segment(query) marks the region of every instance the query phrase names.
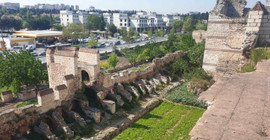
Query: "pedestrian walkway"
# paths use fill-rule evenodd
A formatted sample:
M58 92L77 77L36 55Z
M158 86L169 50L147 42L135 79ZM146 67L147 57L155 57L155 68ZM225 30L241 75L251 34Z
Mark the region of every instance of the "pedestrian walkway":
M258 64L256 72L241 74L236 74L231 77L223 78L218 81L208 90L200 95L200 99L206 100L212 104L211 106L204 114L190 133L191 137L207 140L270 140L270 71L270 61L263 61Z

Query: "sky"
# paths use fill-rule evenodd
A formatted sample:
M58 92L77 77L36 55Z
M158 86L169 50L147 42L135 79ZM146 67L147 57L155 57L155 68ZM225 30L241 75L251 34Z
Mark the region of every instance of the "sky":
M165 14L178 13L187 13L191 11L202 12L211 11L214 7L216 3L216 0L0 0L0 2L17 2L21 4L21 6L24 5L33 5L38 3L59 4L64 3L62 4L75 5L79 5L81 10L82 9L86 9L91 6L93 6L97 9L108 10L108 9L113 10L140 10L151 11ZM247 7L252 7L255 5L258 0L247 0L248 4ZM265 3L265 0L262 0L263 3Z

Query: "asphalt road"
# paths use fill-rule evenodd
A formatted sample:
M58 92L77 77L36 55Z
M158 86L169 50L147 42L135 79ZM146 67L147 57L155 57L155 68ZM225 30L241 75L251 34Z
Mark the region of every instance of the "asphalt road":
M116 46L118 50L120 50L126 48L135 48L137 46L142 46L150 42L162 42L167 40L169 38L166 36L164 37L158 37L151 40L148 40L135 43L129 44L118 45ZM107 52L109 53L113 51L113 47L112 46L110 47L101 48L97 48L100 52L100 54L105 54L103 53Z

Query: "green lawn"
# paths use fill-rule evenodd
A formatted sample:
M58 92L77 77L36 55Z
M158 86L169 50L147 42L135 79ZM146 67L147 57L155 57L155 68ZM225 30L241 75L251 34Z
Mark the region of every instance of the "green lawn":
M143 71L147 69L150 65L151 64L147 64L140 67L136 68L134 68L131 70L135 72L142 71Z
M38 101L36 100L28 100L30 101L26 101L20 104L16 105L17 108L19 108L29 105L33 104L36 105L38 104Z
M160 106L156 108L134 124L119 135L113 140L170 140L174 140L178 139L183 140L190 140L189 133L191 130L195 125L197 121L202 115L205 111L202 109L196 108L180 105L175 105L171 103L165 102L163 102Z

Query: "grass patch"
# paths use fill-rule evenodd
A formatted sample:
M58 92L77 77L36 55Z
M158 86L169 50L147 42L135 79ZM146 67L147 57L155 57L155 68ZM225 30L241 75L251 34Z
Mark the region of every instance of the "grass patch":
M190 105L203 108L206 108L206 106L198 102L197 100L199 96L191 93L189 92L188 91L187 86L186 84L182 84L182 85L176 88L165 95L165 98L172 101L177 103L181 103L185 105Z
M260 49L255 49L251 51L250 58L249 62L242 67L241 71L242 73L251 72L255 71L256 70L255 66L256 68L257 63L263 60L265 60L270 59L270 52L267 51L267 48L258 48Z
M139 139L149 139L153 140L164 139L169 140L175 138L179 138L190 139L189 134L189 133L196 123L197 121L202 115L204 111L203 109L194 108L181 105L175 105L171 103L165 102L163 102L160 106L156 108L134 124L129 128L124 131L118 136L113 139L117 140L130 139L134 140ZM193 113L195 114L197 115L193 115ZM180 124L179 122L180 119Z
M26 101L20 104L16 105L17 108L19 108L29 105L33 104L36 105L38 104L38 101L36 100L29 100L31 101Z
M137 68L133 68L132 71L137 72L141 71L145 71L150 65L151 64L147 64L145 65L144 65L140 67Z

